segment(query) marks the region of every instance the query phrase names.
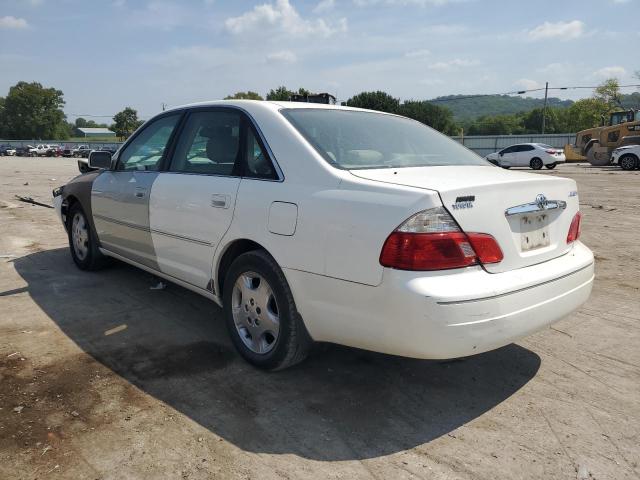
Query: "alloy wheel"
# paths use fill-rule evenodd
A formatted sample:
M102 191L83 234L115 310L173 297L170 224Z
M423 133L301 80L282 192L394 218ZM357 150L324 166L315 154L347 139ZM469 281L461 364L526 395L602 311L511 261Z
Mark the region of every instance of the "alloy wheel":
M89 234L87 224L84 215L78 211L73 217L71 233L72 235L72 243L75 254L82 261L87 257L89 249Z
M278 338L280 327L279 310L273 290L265 278L257 273L249 271L238 276L233 288L231 307L235 327L244 345L253 352L259 354L265 354L271 351L275 346Z

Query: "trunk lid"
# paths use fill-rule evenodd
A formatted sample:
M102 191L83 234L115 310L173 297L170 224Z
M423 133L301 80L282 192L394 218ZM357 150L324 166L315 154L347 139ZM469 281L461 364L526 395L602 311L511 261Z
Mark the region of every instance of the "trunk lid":
M579 207L576 184L574 180L538 174L508 171L500 168L488 166L435 166L428 167L352 170L352 174L365 179L437 191L445 207L459 224L464 232L490 233L498 242L504 254L503 262L484 266L487 271L494 273L517 269L543 262L565 254L572 248L565 242L571 222ZM505 214L508 209L527 204L534 204L525 210L537 210L537 195L544 195L549 203L555 201L567 203L564 208Z

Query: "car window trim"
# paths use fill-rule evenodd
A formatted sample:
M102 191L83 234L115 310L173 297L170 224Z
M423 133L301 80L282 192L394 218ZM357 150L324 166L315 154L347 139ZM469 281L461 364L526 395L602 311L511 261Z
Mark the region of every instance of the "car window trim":
M162 157L158 163L159 167L155 170L134 170L138 172L158 172L162 171L168 151L168 147L172 146L174 140L175 140L177 132L184 118L184 110L173 110L168 112L164 112L153 117L144 123L133 133L117 151L117 156L112 161L112 171L125 171L118 168L121 163L120 158L122 154L138 136L156 121L166 117L173 116L177 114L180 116L170 136L164 151Z
M202 105L204 106L187 107L182 110L183 116L174 133L171 144L170 150L167 150L167 159L163 159L162 169L161 172L166 173L192 175L198 175L231 178L240 178L248 180L253 180L275 182L283 182L285 177L264 135L252 115L244 108L234 105ZM226 110L239 112L241 120L240 125L240 140L242 143L240 147L241 159L241 171L239 175L225 175L210 173L170 171L170 165L173 158L179 137L184 129L189 116L193 113L204 111L224 111ZM251 126L260 146L268 158L274 168L277 178L273 179L248 176L246 174L246 130L248 126Z
M172 140L171 149L168 151L167 158L163 160L163 168L161 171L164 173L199 175L233 178L241 178L242 174L233 174L229 175L210 173L193 172L185 171L171 170L171 164L173 163L176 147L177 149L178 142L190 118L194 113L203 112L209 112L224 111L224 107L213 107L193 108L185 109L184 113L175 136ZM239 113L240 120L239 125L239 149L238 154L242 156L242 141L243 117L241 113ZM234 163L234 170L236 170L236 166Z

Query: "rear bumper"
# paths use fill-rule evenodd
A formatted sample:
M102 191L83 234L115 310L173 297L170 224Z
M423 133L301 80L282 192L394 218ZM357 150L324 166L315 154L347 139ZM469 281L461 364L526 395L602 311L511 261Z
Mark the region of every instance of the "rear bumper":
M479 267L441 272L410 272L386 269L381 285L372 287L291 270L285 272L293 291L298 308L312 337L316 340L333 342L386 353L418 358L444 359L466 356L498 348L550 325L574 311L589 298L594 277L594 265L592 251L577 241L572 250L561 257L534 266L492 275Z

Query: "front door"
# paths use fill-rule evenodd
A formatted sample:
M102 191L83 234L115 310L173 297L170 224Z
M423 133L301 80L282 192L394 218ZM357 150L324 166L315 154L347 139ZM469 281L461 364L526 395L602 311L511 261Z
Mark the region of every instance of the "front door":
M150 204L150 229L160 271L202 289L214 290L211 281L212 264L215 248L231 224L241 175L242 129L241 111L230 109L214 108L191 111L186 119L179 135L168 170L161 173L152 186Z
M180 112L160 117L147 125L120 151L115 168L101 173L93 183L91 198L93 219L101 246L110 251L152 268L158 269L149 224L149 198L153 184L157 178L165 150L181 116Z

